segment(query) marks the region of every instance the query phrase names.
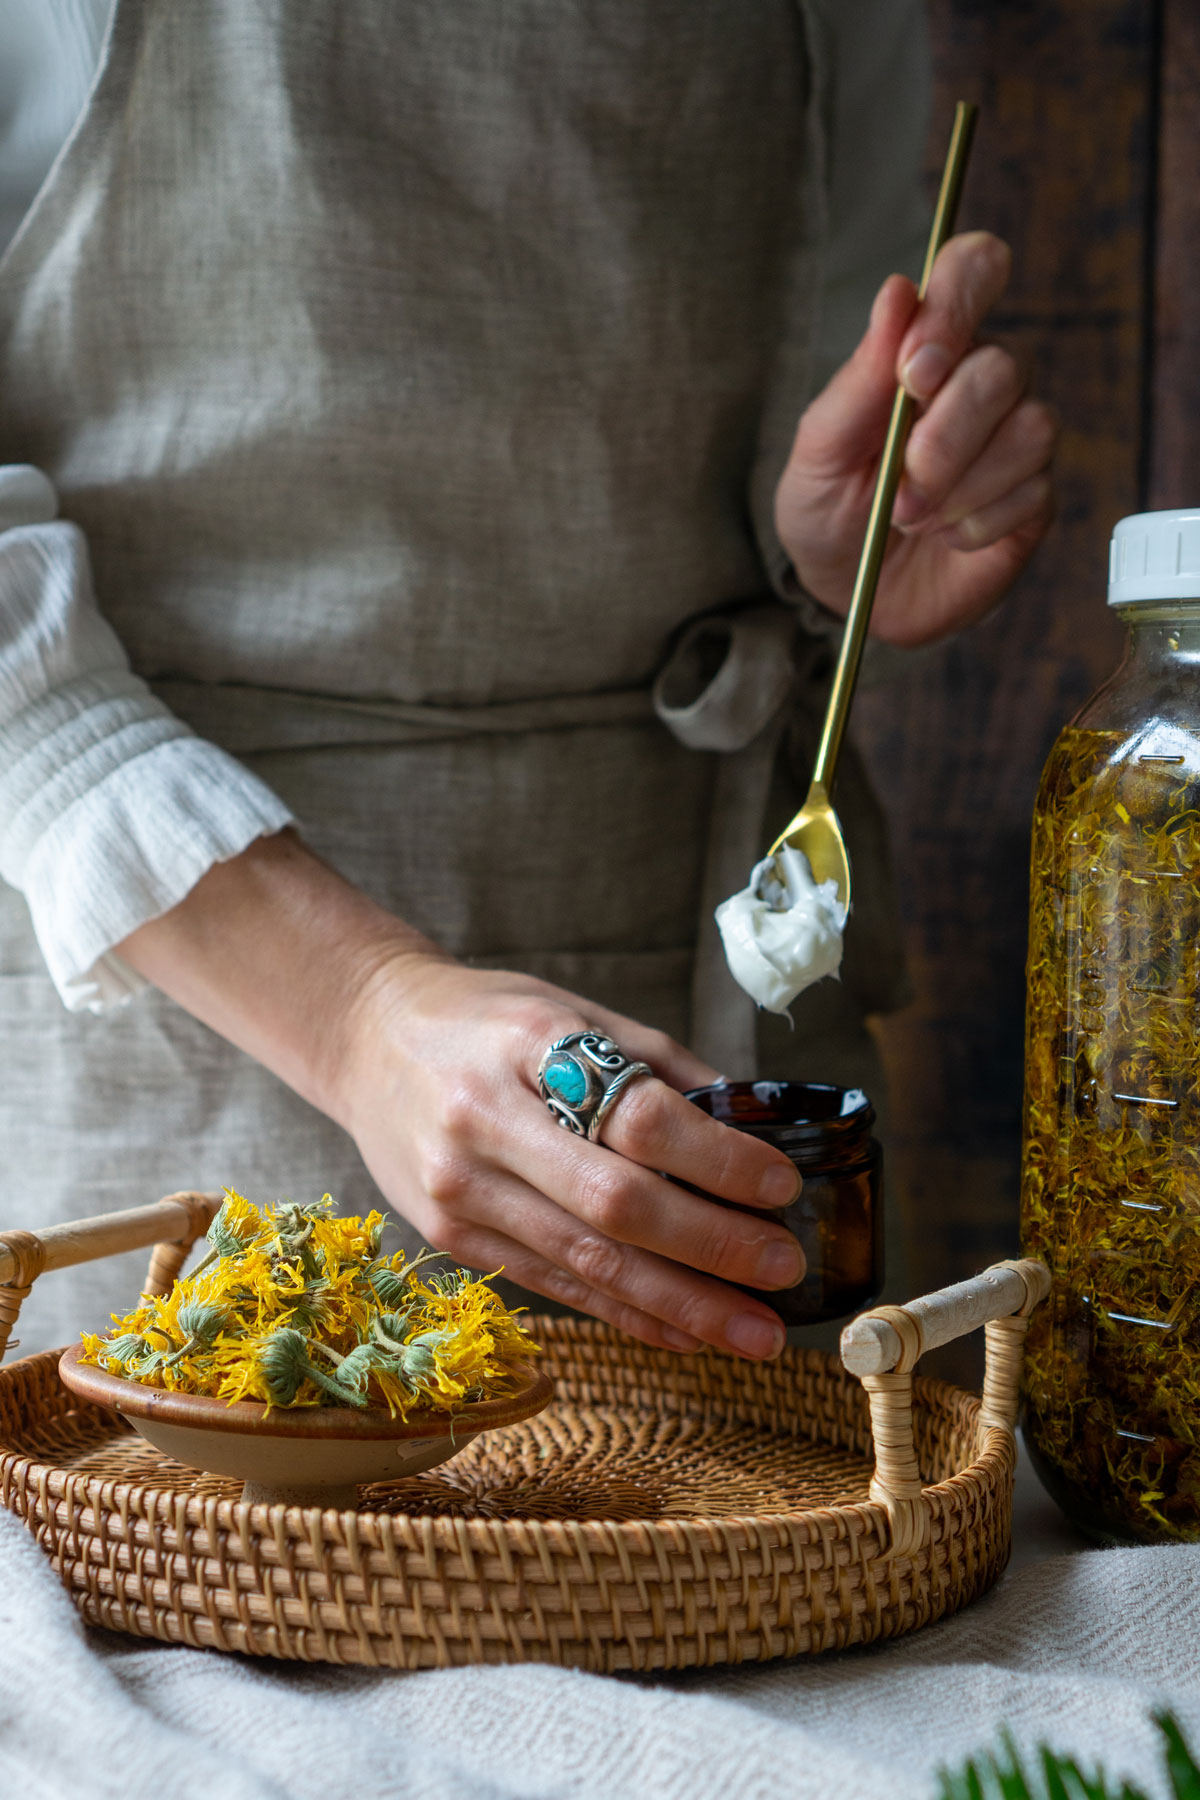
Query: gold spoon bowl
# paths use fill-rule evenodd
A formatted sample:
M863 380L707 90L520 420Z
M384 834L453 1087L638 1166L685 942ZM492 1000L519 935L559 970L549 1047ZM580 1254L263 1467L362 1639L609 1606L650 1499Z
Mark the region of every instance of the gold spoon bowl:
M767 856L774 857L779 850L786 847L800 851L808 861L814 880L818 886L828 880L835 881L839 903L848 912L851 888L850 864L840 824L823 782L814 778L800 810L771 846Z

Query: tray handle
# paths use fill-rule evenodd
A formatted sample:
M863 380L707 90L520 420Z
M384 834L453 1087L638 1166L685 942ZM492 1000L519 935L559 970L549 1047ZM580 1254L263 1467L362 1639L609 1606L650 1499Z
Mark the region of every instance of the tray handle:
M168 1292L196 1239L206 1233L221 1204L223 1195L182 1191L148 1205L51 1226L35 1233L17 1229L0 1233L0 1361L5 1353L22 1305L36 1279L45 1271L74 1265L153 1244L145 1290L150 1296Z
M900 1307L883 1306L858 1316L841 1334L841 1357L846 1369L860 1378L868 1393L876 1457L870 1497L886 1508L891 1529L893 1555L913 1555L928 1538L931 1521L915 1453L912 1406L912 1370L922 1353L984 1326L987 1343L984 1381L979 1416L979 1432L997 1428L1011 1433L1015 1430L1024 1342L1031 1311L1050 1291L1050 1273L1044 1264L1034 1258L998 1263L977 1276Z

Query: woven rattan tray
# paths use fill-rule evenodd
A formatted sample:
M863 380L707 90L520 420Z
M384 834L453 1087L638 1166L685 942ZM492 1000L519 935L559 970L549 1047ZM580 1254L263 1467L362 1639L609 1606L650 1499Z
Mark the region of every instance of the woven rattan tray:
M606 1672L710 1666L841 1648L914 1629L967 1603L994 1581L1009 1553L1016 1367L1027 1314L1046 1285L1040 1264L1015 1264L903 1309L883 1308L856 1321L843 1348L863 1382L826 1354L790 1349L775 1364L748 1364L710 1352L683 1357L649 1349L594 1321L533 1320L557 1397L542 1414L480 1437L451 1462L424 1475L361 1489L358 1511L242 1503L239 1484L182 1467L145 1444L114 1414L75 1398L58 1380L56 1351L28 1357L0 1369L0 1497L35 1533L87 1621L146 1637L257 1655L404 1669L536 1660ZM906 1372L921 1348L1001 1313L989 1328L989 1374L983 1399ZM177 1257L158 1250L156 1279L169 1281L205 1217L200 1196L180 1196L134 1213L144 1234L180 1219ZM0 1284L7 1275L10 1319L32 1274L28 1234L0 1234ZM43 1266L67 1260L43 1233Z

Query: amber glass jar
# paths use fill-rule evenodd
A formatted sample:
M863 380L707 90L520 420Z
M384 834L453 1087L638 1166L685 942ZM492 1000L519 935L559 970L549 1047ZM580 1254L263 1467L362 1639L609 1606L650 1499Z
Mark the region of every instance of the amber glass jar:
M1026 1437L1044 1483L1072 1517L1094 1535L1125 1540L1200 1539L1200 513L1139 515L1116 528L1110 596L1129 628L1121 666L1058 739L1043 774L1034 817L1027 1001L1026 1112L1022 1203L1024 1248L1047 1259L1053 1274L1052 1299L1033 1318L1026 1359Z
M790 1157L803 1176L802 1192L790 1206L767 1213L796 1234L806 1257L806 1276L797 1287L779 1292L745 1288L774 1309L786 1325L807 1325L843 1317L861 1309L877 1296L883 1281L882 1155L872 1132L875 1111L863 1091L822 1084L766 1081L731 1082L692 1091L687 1097L719 1121L767 1141ZM762 1216L764 1208L742 1208Z

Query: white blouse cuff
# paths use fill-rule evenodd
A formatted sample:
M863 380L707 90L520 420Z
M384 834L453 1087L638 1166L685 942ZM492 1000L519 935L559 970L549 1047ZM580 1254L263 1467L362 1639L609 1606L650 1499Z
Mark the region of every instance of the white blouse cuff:
M271 789L225 751L190 732L132 671L114 634L94 606L84 541L74 527L53 520L57 501L50 483L34 469L0 470L0 877L23 892L46 965L67 1009L99 1011L128 999L147 984L113 949L131 932L177 905L211 866L240 854L254 840L295 822L292 813Z
M50 975L67 1009L99 1011L132 998L147 983L112 950L132 931L178 904L209 868L240 853L252 842L295 821L274 793L225 751L193 735L132 677L113 671L77 684L72 696L59 690L0 732L0 875L23 891ZM95 694L89 708L64 721L63 705L84 686L136 686L142 693Z

